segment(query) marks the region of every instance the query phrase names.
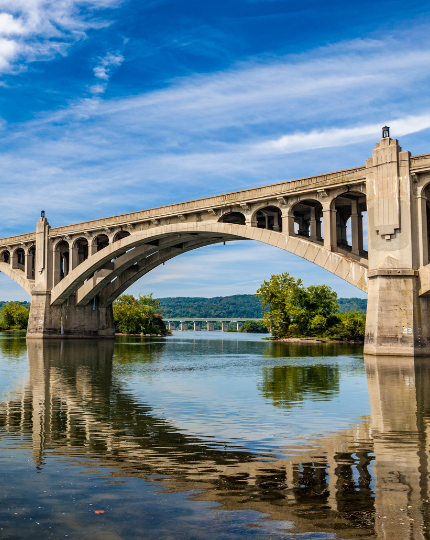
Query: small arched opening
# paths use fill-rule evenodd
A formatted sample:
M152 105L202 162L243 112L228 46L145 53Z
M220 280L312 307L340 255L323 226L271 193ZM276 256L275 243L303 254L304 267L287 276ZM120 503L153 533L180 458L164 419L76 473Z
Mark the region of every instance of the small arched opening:
M12 259L12 268L17 269L24 271L25 267L25 252L23 248L18 248L13 252Z
M256 213L257 228L261 228L281 232L282 230L282 212L278 207L274 206L269 206L259 209Z
M88 240L85 238L78 238L74 243L74 256L76 257L76 261L74 267L80 264L85 261L88 257L89 251L89 247Z
M3 250L0 256L1 263L2 262L9 264L10 264L10 252L7 250Z
M333 204L336 211L336 242L337 246L359 256L366 256L367 254L364 248L363 215L367 210L366 199L362 194L346 193L336 198Z
M427 246L427 261L424 262L430 263L430 184L428 184L422 191L423 195L426 200L426 220L427 228L426 226L427 240L426 242Z
M106 247L109 245L109 239L107 235L105 234L101 234L94 239L94 241L96 245L96 250L97 252Z
M54 281L57 283L69 274L69 243L63 240L58 243L55 249L55 272Z
M128 231L120 231L114 235L113 242L115 242L127 237L131 235L130 234Z
M242 213L238 212L230 212L230 213L223 215L219 220L219 222L228 223L234 224L245 225L245 217Z
M322 243L323 239L323 211L321 203L316 200L309 199L301 201L293 207L294 223L295 231L298 236L306 237L315 242Z
M35 248L33 245L29 250L28 255L27 255L29 258L27 270L27 279L35 280Z

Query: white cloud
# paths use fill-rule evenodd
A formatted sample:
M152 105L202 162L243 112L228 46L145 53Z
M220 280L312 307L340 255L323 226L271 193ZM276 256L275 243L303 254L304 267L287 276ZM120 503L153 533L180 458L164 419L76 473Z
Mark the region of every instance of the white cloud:
M100 63L94 68L94 72L96 77L106 80L108 80L110 75L110 71L112 67L119 67L125 58L118 52L115 53L108 53L105 57L101 59Z
M100 59L99 63L94 69L94 73L97 79L101 79L106 82L96 84L90 87L90 92L94 94L102 94L106 90L107 82L109 79L114 68L118 68L121 64L125 58L119 52L113 53L109 52L104 58Z
M289 153L311 149L342 146L365 140L375 136L376 133L381 132L381 125L378 123L340 129L313 130L308 133L296 133L289 135L285 135L276 140L265 142L255 146L255 150L259 150L262 152L269 152L271 151ZM417 116L408 116L398 119L388 119L392 133L397 137L417 132L430 128L430 113Z
M47 59L58 53L64 53L71 44L85 37L85 33L89 28L100 27L108 24L99 20L91 20L92 11L115 7L120 4L122 0L0 0L0 71L10 71L18 64L39 59ZM84 18L80 13L82 7L86 8L87 14Z

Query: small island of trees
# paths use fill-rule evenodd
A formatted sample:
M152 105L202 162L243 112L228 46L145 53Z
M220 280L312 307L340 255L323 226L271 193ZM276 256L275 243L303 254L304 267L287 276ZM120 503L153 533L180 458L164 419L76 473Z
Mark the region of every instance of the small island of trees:
M337 294L328 285L313 285L305 288L301 279L296 279L287 273L272 275L269 281L264 281L256 295L261 301L263 312L263 323L270 331L274 339L299 338L322 338L346 341L364 341L366 315L361 311L339 312L339 306Z
M127 294L120 296L113 304L113 311L117 333L132 334L143 334L168 335L169 333L163 320L162 313L159 301L154 299L152 293L147 295L139 294L137 300L133 295Z

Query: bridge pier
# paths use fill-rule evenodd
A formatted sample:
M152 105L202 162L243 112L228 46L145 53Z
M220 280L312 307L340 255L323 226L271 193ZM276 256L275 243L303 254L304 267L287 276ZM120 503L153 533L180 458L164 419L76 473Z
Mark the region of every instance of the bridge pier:
M27 338L55 337L66 338L115 338L115 332L112 305L106 308L98 307L98 299L84 307L75 306L76 300L76 295L70 296L68 301L60 305L51 305L51 296L49 292L35 290L32 294L29 321L27 332Z
M428 299L419 295L420 291L419 266L420 254L424 248L423 244L419 239L414 183L410 173L410 153L401 150L397 140L386 137L376 144L372 158L366 161L369 261L368 266L368 303L364 353L378 355L413 356L430 354L429 316Z
M56 273L60 269L54 263L58 254L56 249L52 249L49 240L49 223L43 215L38 221L36 231L35 276L34 287L31 292L31 304L27 334L27 338L56 337L86 338L90 337L101 338L114 338L115 332L112 304L105 308L99 307L98 296L94 296L94 301L82 307L76 306L76 294L70 295L66 301L58 305L51 305L51 290L57 277Z

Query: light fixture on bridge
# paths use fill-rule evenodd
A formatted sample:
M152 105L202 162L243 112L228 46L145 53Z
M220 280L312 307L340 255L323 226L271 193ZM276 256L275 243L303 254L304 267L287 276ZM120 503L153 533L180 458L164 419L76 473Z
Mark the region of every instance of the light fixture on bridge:
M43 209L41 212L41 217L45 217L45 212Z
M382 129L382 138L388 138L390 137L390 133L389 132L390 128L388 126L384 126Z

